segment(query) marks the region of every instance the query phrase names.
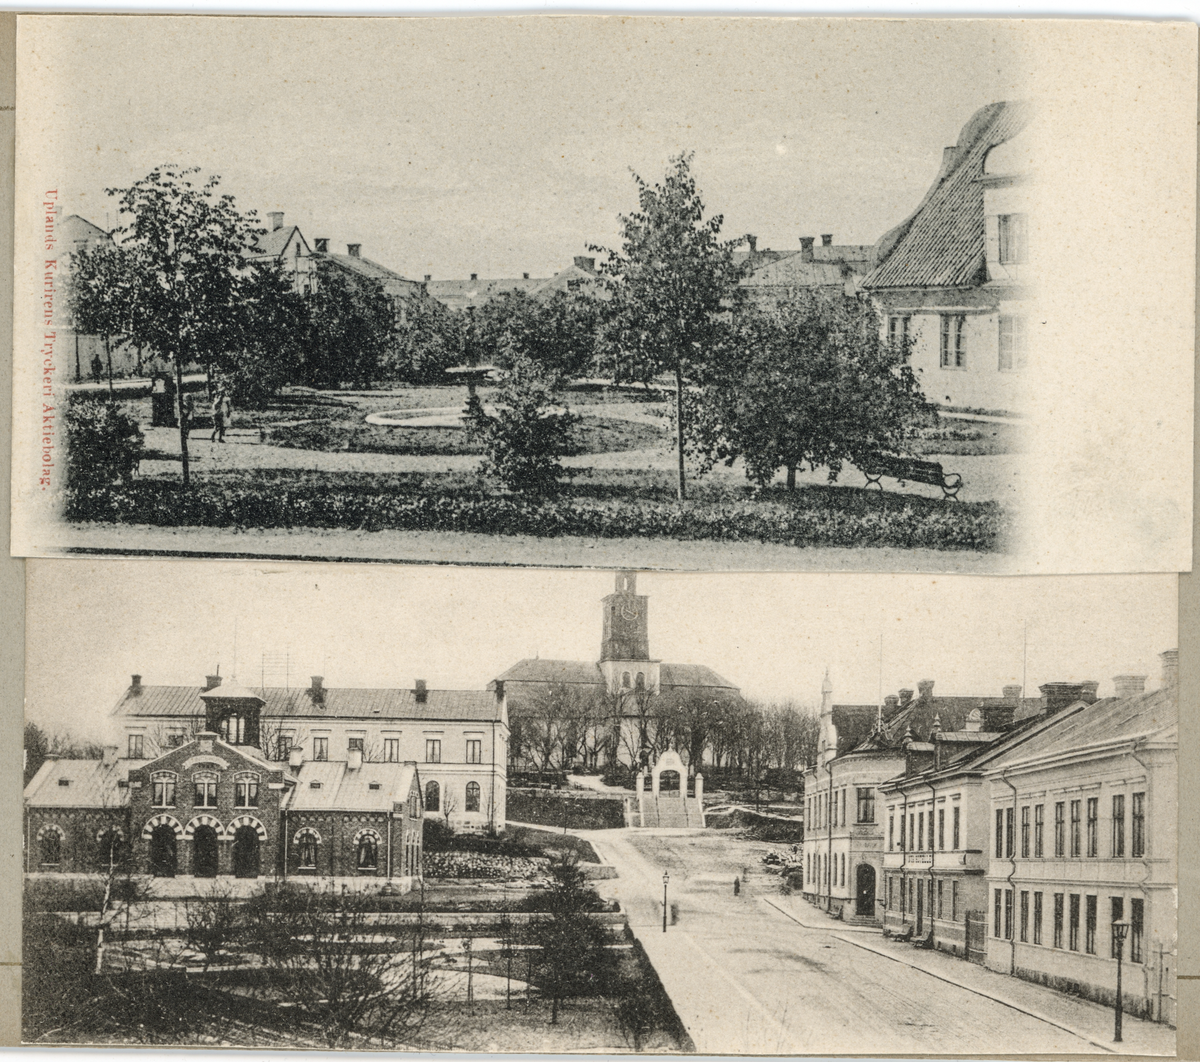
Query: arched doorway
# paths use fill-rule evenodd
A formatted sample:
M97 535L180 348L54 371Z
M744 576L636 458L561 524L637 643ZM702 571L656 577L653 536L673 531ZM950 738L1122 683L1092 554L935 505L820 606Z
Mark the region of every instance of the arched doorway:
M856 915L860 917L875 917L876 881L876 875L874 867L868 863L859 863L856 872Z
M195 829L192 839L193 852L192 865L193 876L215 878L218 872L218 836L215 828L209 825L201 825Z
M235 876L241 878L256 878L260 871L260 844L257 830L253 826L243 825L235 833L233 845L233 868Z
M679 771L671 769L661 771L659 778L660 792L665 793L679 793L681 775Z
M166 877L175 877L177 866L176 835L173 826L163 823L153 829L150 840L150 869L153 876Z

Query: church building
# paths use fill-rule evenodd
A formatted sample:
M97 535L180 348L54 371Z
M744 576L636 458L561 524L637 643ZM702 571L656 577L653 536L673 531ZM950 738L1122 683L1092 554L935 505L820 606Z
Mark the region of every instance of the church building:
M506 671L490 685L506 691L514 722L527 748L513 747L514 765L532 760L533 754L528 747L530 726L537 727L537 717L552 714L564 719L571 707L586 706L576 717L588 720L578 735L577 747L556 750L560 759L554 766L569 767L576 757L590 769L616 760L632 768L647 767L667 747L669 736L661 723L668 711L687 701L712 703L740 698L740 688L705 665L664 662L651 656L648 625L649 598L637 592L636 572L616 572L614 591L602 599L602 643L598 662L525 658Z

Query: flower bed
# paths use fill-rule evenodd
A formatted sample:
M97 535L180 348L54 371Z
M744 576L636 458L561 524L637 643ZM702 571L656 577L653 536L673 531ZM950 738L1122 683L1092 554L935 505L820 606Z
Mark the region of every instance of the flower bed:
M504 879L531 878L545 876L550 860L545 857L528 857L508 856L476 852L441 851L424 853L424 873L428 878Z

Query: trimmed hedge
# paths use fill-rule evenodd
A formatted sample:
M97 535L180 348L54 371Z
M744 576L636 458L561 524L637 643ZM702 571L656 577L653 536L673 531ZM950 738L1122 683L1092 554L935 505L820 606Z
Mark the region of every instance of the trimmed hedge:
M293 527L483 533L545 537L563 536L669 538L684 540L755 541L795 546L860 547L864 546L991 551L1000 549L1011 528L1008 513L995 502L955 502L884 492L818 487L742 501L677 503L615 499L576 498L542 499L505 495L424 493L389 490L367 484L277 484L272 489L200 480L187 491L177 482L145 478L135 484L77 492L68 499L68 519L152 525L269 528Z
M620 797L588 796L577 795L569 792L534 789L516 789L508 787L506 801L506 815L511 820L550 827L588 830L620 828L624 826L624 802Z

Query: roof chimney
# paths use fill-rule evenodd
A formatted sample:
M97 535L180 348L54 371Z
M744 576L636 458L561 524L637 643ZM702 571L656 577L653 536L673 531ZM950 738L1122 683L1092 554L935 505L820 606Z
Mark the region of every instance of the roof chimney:
M1095 680L1088 680L1080 683L1081 691L1081 697L1086 703L1091 704L1095 703L1098 698L1098 692L1099 682Z
M573 262L576 268L589 273L594 273L595 269L595 257L575 256Z
M432 274L424 274L424 282L427 283L431 282L432 278ZM686 406L685 409L686 411Z
M349 243L347 246L347 252L349 256L357 258L361 256L361 243Z
M495 687L496 699L498 703L503 703L505 696L505 684L504 680L495 680Z
M755 254L757 249L757 236L752 234L747 234L745 238L751 255Z
M822 246L827 247L832 245L833 241L833 234L822 234L821 236Z
M809 262L813 261L813 246L815 241L815 237L800 237L801 252L801 262Z
M311 677L310 695L312 700L319 703L323 702L325 698L325 691L323 685L323 676L315 675Z
M347 769L351 771L357 771L361 769L363 760L363 753L362 749L356 748L350 748L347 753Z
M199 744L199 752L210 754L214 751L214 742L217 737L215 732L205 730L198 733L197 737Z
M988 732L993 733L1004 731L1012 725L1015 712L1015 703L1007 703L999 705L987 705L983 711L984 727Z
M1162 668L1162 685L1168 688L1176 686L1178 682L1178 649L1170 649L1159 654Z
M899 702L902 707L907 705L912 699L914 690L910 689L901 689L899 692Z
M294 771L298 771L303 764L304 760L304 750L302 746L294 745L289 748L288 757L289 768Z
M267 212L270 220L271 231L277 231L283 227L284 212L280 211Z
M1013 705L1017 705L1020 700L1023 688L1022 685L1005 685L1002 690L1003 697L1006 702Z
M470 276L470 280L473 281L477 281L478 277L478 273L471 273Z
M214 674L216 675L206 675L206 684L204 688L204 693L221 686L221 676Z
M935 684L934 680L920 680L917 685L918 687L918 695L919 699L928 699L932 697L933 689Z
M897 695L893 694L889 694L884 697L885 706L889 711L897 708L899 704L899 699Z
M1114 677L1114 696L1123 699L1138 695L1144 692L1145 681L1147 676L1140 675L1123 674Z
M314 238L314 248L317 253L328 253L329 238L322 237Z
M118 757L118 745L104 745L102 752L102 763L104 767L109 768L115 765Z
M529 280L531 275L527 272L523 272L522 277L525 280Z
M139 674L133 674L131 677L131 683L130 690L134 693L140 693L142 689L142 681L141 683L142 676Z
M422 679L416 679L415 684L414 691L416 703L423 704L427 702L427 687L426 680Z
M1042 684L1039 688L1043 698L1045 715L1053 714L1082 699L1084 692L1082 685L1075 683L1059 683Z

